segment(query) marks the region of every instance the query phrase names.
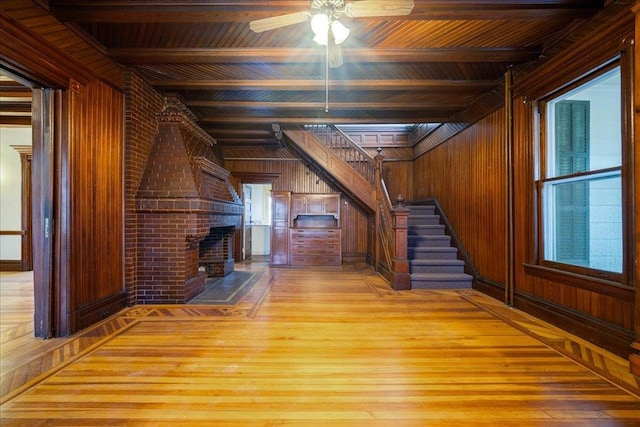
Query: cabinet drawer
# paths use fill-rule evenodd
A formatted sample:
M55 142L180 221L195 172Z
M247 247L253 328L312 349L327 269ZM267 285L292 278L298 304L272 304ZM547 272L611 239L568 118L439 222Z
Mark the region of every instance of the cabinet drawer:
M341 256L331 256L309 255L292 255L291 260L291 264L301 266L303 265L308 266L334 266L341 265Z
M292 255L340 255L340 245L302 245L296 244L291 246L291 251Z
M340 232L340 229L332 228L323 229L321 228L291 228L291 236L303 236L312 237L317 236L325 238L332 236L339 236Z
M341 239L334 238L310 237L291 237L291 245L319 245L330 244L335 245L339 243Z

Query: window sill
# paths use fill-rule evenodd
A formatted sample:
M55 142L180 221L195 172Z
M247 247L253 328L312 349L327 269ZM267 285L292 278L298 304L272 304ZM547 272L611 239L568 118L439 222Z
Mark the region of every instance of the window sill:
M633 287L617 282L565 271L544 266L529 264L523 264L525 273L532 276L561 283L591 291L619 298L633 298L635 294L635 290Z

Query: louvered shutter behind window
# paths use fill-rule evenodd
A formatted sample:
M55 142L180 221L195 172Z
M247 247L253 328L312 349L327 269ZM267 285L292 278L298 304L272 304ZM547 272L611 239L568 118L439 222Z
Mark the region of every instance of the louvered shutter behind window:
M555 226L556 234L556 260L564 263L589 266L589 184L585 182L558 184L555 192L556 222ZM555 105L555 140L556 176L563 176L588 170L589 164L589 101L561 101Z

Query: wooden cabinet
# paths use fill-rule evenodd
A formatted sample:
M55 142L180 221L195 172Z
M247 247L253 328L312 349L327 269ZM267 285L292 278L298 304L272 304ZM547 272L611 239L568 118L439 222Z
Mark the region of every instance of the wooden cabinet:
M325 194L315 193L297 193L274 191L272 195L272 209L273 223L271 239L271 265L310 266L333 266L342 264L340 217L340 193Z
M294 220L300 215L327 215L332 216L337 220L339 220L340 207L340 194L338 193L323 194L305 193L293 193L291 197L292 207L292 220Z
M341 265L341 229L303 228L292 228L290 231L290 237L291 265Z

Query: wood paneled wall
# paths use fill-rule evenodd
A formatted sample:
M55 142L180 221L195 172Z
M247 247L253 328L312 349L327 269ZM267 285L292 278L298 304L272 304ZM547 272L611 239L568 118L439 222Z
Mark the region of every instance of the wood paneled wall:
M537 238L538 222L536 218L537 200L535 185L536 171L536 150L538 127L537 104L539 100L614 58L620 56L623 64L631 65L630 57L633 37L633 16L626 5L620 4L607 19L591 21L585 33L577 32L552 59L531 72L515 74L514 87L517 96L513 99L514 113L515 212L515 269L516 305L544 319L552 321L567 330L576 330L584 337L624 357L628 357L631 350L629 345L633 340L633 331L636 321L635 304L637 288L629 271L623 283L613 284L593 278L568 274L557 271L539 268L537 257ZM623 189L627 203L623 208L624 212L632 213L632 205L638 203L629 192L631 186L624 184ZM623 142L623 152L628 154L634 152L627 146L634 141L630 138ZM633 163L628 160L624 176L633 176ZM631 97L631 88L623 83L623 90ZM625 249L628 258L634 256Z
M67 172L69 189L68 203L70 242L70 268L72 324L75 330L89 325L124 306L123 263L123 110L124 97L122 93L99 81L93 80L87 86L72 81L69 93L69 111L70 125L68 143L68 159L61 159L68 162Z
M41 260L33 266L53 264L53 283L36 280L36 304L46 308L37 312L38 322L52 324L41 335L68 335L113 313L124 307L123 276L123 110L124 98L119 88L124 76L123 70L63 24L58 22L35 2L17 0L3 6L3 12L15 20L0 16L4 46L11 47L3 52L2 64L26 77L33 87L56 89L55 101L43 113L52 118L51 150L33 146L47 159L39 164L51 165L52 200L35 191L39 203L47 203L55 207L54 218L34 218L34 230L45 231L34 235L34 258ZM44 250L41 236L53 234L54 258L50 260L48 252ZM33 144L42 144L39 137Z
M392 202L401 194L406 200L412 199L414 192L413 161L385 161L383 164L383 178L387 186L387 189Z
M504 284L506 271L506 200L505 123L504 110L492 114L448 141L415 160L413 175L413 200L417 201L434 197L438 199L464 246L482 277L491 281Z
M573 332L624 357L629 357L639 311L636 307L637 284L631 271L625 283L611 285L597 279L541 269L537 263L537 198L535 189L538 121L536 101L593 68L621 54L623 61L629 61L633 24L628 10L621 7L619 13L604 21L595 21L582 37L576 34L568 45L546 64L532 71L525 70L515 75L514 85L516 94L513 100L514 251L515 306ZM504 299L508 264L506 235L507 203L506 110L501 108L445 142L426 152L415 160L413 175L413 200L437 197L480 275L473 285L499 299ZM631 204L624 209L633 217L631 224L638 224L637 196L629 194L623 198ZM628 161L626 176L637 174L637 164ZM629 193L633 187L629 185L623 191ZM625 153L634 153L632 149L625 149ZM631 94L632 86L626 89ZM638 254L627 254L632 258Z
M266 174L275 174L280 176L273 183L272 190L306 193L320 193L339 192L340 190L334 186L312 167L302 160L293 158L285 160L264 158L259 160L228 160L224 162L224 167L232 173L253 175ZM369 219L366 213L347 196L343 192L341 211L342 233L342 248L345 261L358 259L363 260L367 256L368 246L367 232Z

